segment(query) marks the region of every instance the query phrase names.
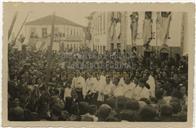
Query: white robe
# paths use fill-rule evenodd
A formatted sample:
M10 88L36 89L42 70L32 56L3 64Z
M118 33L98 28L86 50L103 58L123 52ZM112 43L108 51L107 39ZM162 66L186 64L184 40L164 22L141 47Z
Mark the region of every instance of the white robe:
M97 86L96 84L98 94L97 101L104 101L104 95L103 94L105 83L104 81L100 79L101 80L97 80Z
M89 88L90 84L90 78L88 78L85 82L85 84L82 90L83 96L85 98L88 92L90 87Z
M76 83L75 88L83 88L85 85L85 79L81 76L79 76Z
M121 96L123 96L125 91L125 86L119 85L114 89L113 95L116 97Z
M139 99L144 98L149 99L150 97L150 90L145 87L143 87L140 93L139 98Z
M97 91L97 79L95 77L91 77L93 78L90 78L89 83L89 89L90 93L93 93Z
M73 77L72 81L71 88L75 88L75 86L77 82L77 77Z
M142 89L138 84L133 91L133 96L131 97L137 100L141 99L140 98L140 94L142 90Z
M128 98L132 99L133 97L134 90L136 86L135 83L131 82L128 86L127 84L125 91L124 96Z
M64 90L64 99L68 97L71 97L71 88L67 88L67 86Z
M106 84L103 91L104 95L106 95L111 96L112 94L112 88L114 88L114 86L112 82L108 83L110 84Z
M150 93L151 97L155 97L155 79L150 75L147 81L148 85L149 83L150 89Z
M125 86L124 78L122 76L118 84L118 85L123 86Z

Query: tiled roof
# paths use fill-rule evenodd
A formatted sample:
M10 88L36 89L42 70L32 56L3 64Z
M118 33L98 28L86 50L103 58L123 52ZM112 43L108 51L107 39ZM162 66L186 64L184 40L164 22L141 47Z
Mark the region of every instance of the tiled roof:
M51 25L53 21L53 17L54 15L49 15L44 17L31 21L26 23L26 25ZM56 16L56 14L54 18L55 18L55 25L68 25L80 27L84 27L83 26L73 22L74 21L71 21L62 17Z

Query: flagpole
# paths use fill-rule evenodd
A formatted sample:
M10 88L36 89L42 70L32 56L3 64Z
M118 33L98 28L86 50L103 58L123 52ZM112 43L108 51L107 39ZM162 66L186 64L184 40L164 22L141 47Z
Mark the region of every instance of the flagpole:
M8 32L8 42L12 33L13 28L15 24L17 18L18 12L15 12L15 14L12 21L10 28Z
M26 22L28 17L29 17L29 12L26 17L25 18L25 19L20 28L15 38L13 43L15 44L16 41L22 29Z
M158 24L157 26L159 16L159 12L157 12L156 27L156 38L155 36L156 40L156 57L158 53L158 46L157 48L158 44L158 38L157 34L158 30L157 28Z
M47 73L46 77L47 75L46 80L45 82L48 83L51 76L51 72L50 74L52 63L52 50L54 39L54 29L55 17L55 13L53 13L53 17L51 27L51 33L50 44L48 48L48 58L47 56L48 68L46 69L47 71L46 75Z

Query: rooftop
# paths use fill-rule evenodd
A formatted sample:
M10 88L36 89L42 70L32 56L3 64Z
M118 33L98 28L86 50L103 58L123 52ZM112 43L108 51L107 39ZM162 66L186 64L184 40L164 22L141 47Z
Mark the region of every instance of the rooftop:
M51 25L53 21L53 16L54 16L55 20L55 22L54 20L55 25L69 25L79 27L85 27L83 26L78 24L65 18L58 16L55 15L55 16L53 15L47 15L49 16L42 17L40 18L26 23L26 25Z

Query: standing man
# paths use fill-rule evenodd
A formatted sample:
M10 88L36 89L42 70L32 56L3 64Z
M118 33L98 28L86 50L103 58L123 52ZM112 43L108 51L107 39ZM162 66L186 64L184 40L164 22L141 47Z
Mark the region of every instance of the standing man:
M86 98L89 103L94 103L97 99L97 80L95 76L95 74L94 72L92 76L89 80L88 87L89 85L88 89L89 87Z
M112 97L112 88L114 88L114 86L111 80L109 79L112 79L108 76L106 76L106 86L105 84L103 92L104 96L104 101L106 101L111 95Z
M152 74L152 71L148 78L147 83L150 87L150 95L151 97L155 97L155 87L156 89L155 84L155 80Z
M105 85L106 85L106 81L105 76L101 75L102 76L97 76L97 89L98 95L97 100L100 104L101 103L104 101L104 93L103 93Z
M121 80L119 83L119 78L115 78L114 80L115 88L113 92L113 95L114 97L123 96L124 92L124 85L121 83L123 83L121 78ZM123 81L124 81L124 80L123 79Z
M85 80L82 75L81 72L78 76L80 77L73 78L72 83L72 89L75 90L75 91L78 96L77 96L79 101L82 101L83 99L83 97L82 90L85 85Z

